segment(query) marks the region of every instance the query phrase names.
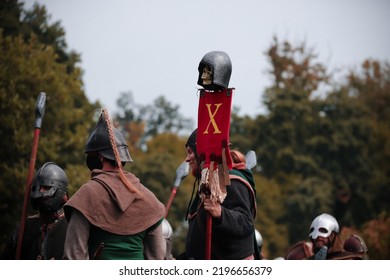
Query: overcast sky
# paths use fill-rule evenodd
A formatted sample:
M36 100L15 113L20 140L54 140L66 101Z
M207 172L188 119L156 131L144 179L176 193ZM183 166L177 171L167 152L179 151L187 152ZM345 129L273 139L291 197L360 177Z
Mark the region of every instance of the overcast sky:
M52 22L59 21L65 30L69 49L81 54L85 92L91 102L99 100L111 113L117 109L116 102L121 92L133 91L135 103L144 105L149 104L163 94L172 105L179 105L182 114L193 119L196 125L198 101L197 90L198 65L203 56L210 51L218 50L227 52L232 61L233 69L229 87L236 88L233 98L233 105L239 106L241 114L253 116L264 112L261 103L261 96L264 90L271 82L270 76L265 72L271 67L264 54L271 45L273 35L277 35L280 41L287 40L294 44L300 44L304 42L319 55L318 61L324 64L328 69L357 67L366 58L390 61L390 1L385 0L192 0L55 0L26 0L24 8L29 8L36 2L45 5Z

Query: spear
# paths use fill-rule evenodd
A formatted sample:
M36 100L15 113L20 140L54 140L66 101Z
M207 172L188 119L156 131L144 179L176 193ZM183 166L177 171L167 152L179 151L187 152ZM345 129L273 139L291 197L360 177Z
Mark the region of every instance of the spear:
M251 150L249 151L248 151L245 157L246 159L246 165L247 169L251 169L255 167L257 164L257 160L255 151Z
M43 92L41 92L38 97L36 102L35 113L34 134L31 154L30 158L28 175L26 185L23 204L19 230L16 251L15 259L20 259L22 246L26 220L28 203L31 190L31 183L35 168L35 164L38 146L38 143L40 134L40 130L45 109L46 98L46 94Z
M183 161L176 170L176 176L173 187L172 187L170 196L167 203L165 208L166 208L165 218L167 217L168 213L174 198L176 194L177 190L180 185L182 180L188 175L189 171L189 163L185 161Z

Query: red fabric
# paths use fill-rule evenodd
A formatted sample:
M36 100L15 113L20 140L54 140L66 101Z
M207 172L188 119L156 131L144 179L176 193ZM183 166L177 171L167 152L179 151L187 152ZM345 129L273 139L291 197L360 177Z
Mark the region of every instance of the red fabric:
M232 170L232 161L229 148L229 137L232 99L233 89L223 89L225 90L215 92L213 91L201 90L200 94L198 112L198 125L196 146L198 155L204 163L203 168L208 168L212 160L222 164L222 149L225 144L225 154L228 168Z

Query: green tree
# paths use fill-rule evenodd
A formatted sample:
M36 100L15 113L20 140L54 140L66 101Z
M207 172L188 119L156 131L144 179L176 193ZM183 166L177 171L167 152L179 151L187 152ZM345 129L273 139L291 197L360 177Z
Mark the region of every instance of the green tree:
M115 116L115 119L134 141L132 141L137 148L144 147L146 142L158 134L167 133L180 134L193 128L193 120L186 118L179 111L179 105L172 105L164 96L160 96L155 99L152 105L140 105L135 102L132 92L123 92L118 99L117 102L119 109ZM135 137L131 135L135 133Z
M40 92L45 92L47 96L46 105L40 136L36 167L47 161L56 161L67 173L70 184L70 194L74 192L82 182L88 178L88 173L84 165L83 147L90 127L95 106L89 103L82 89L81 70L76 64L72 66L73 71L69 71L70 60L65 63L59 62L57 52L53 46L42 43L39 37L32 33L28 36L24 33L26 29L20 28L29 24L24 21L22 6L15 1L7 1L0 6L2 15L10 11L10 16L6 22L2 21L0 36L0 120L2 124L0 128L0 143L2 147L0 154L2 161L0 165L0 213L3 222L0 237L1 244L8 235L14 225L19 222L29 164L33 136L35 103Z
M6 0L0 2L0 25L3 30L3 36L22 36L25 41L29 41L33 35L38 41L44 45L52 47L57 55L55 60L61 64L65 64L68 72L69 73L73 71L80 71L80 68L75 67L76 63L80 62L80 56L76 52L67 50L67 44L65 38L65 32L59 21L50 24L51 17L47 12L46 8L37 4L34 4L31 10L23 10L23 3L21 3L17 0Z
M274 180L266 178L254 171L254 177L256 185L257 215L255 221L255 228L261 233L263 240L262 254L268 259L272 259L278 257L284 257L286 250L289 248L288 231L287 223L286 225L283 220L284 213L284 203L282 193L282 186Z
M231 116L230 133L230 138L231 148L237 149L244 154L250 150L256 150L256 141L254 141L255 135L257 129L256 122L247 115L243 116L239 116L239 110L237 107L233 107Z
M310 131L307 127L312 127L316 120L317 113L311 105L311 99L315 90L317 90L322 82L326 82L328 78L325 67L318 63L313 63L316 56L312 51L308 51L304 43L296 48L292 46L287 42L280 44L275 37L273 44L268 51L267 54L272 66L270 73L274 81L273 85L266 89L264 96L264 103L268 110L268 115L258 132L257 140L262 144L258 154L261 155L260 161L266 175L273 176L279 172L286 173L299 173L307 176L312 173L317 168L312 160L308 157L305 143L310 137Z
M267 115L257 117L255 121L258 160L264 175L268 178L276 181L281 187L280 195L284 205L277 222L287 226L286 236L291 244L303 239L307 239L307 230L313 218L321 212L328 212L336 216L341 226L360 229L369 236L368 224L375 224L377 220L384 220L388 217L389 181L388 173L389 145L389 65L369 60L362 63L362 69L353 69L346 78L346 82L338 83L330 80L330 76L322 65L314 62L315 56L303 45L294 48L287 42L280 44L276 38L267 53L272 66L270 71L275 83L264 92L264 103L269 111ZM314 94L319 88L328 89L319 97ZM270 254L280 251L280 247L272 247ZM273 236L265 230L265 235ZM273 239L268 241L277 244Z
M351 207L350 211L353 213L363 205L368 209L367 213L362 213L355 219L355 223L360 225L369 219L374 219L386 213L387 217L390 210L388 202L390 198L390 167L388 163L390 160L390 124L389 120L390 116L390 64L387 62L381 62L373 60L365 60L359 68L351 70L348 76L347 85L352 99L360 106L367 108L368 112L362 116L366 129L360 132L364 135L365 144L363 153L361 153L360 168L356 170L356 177L354 194L358 199Z
M178 134L183 131L191 129L193 126L192 120L183 116L182 115L179 110L179 105L174 105L170 102L163 96L158 96L154 101L152 105L147 105L142 107L140 111L141 115L147 122L145 134L146 139L161 133L168 132Z
M127 167L129 171L137 175L145 186L155 193L159 200L165 205L169 199L176 176L176 170L185 158L185 145L187 137L183 138L171 133L163 133L155 136L146 143L147 147L146 151L139 154L135 157L132 155L134 162ZM184 242L186 234L184 219L189 199L190 199L192 187L191 178L182 181L177 191L169 212L167 219L171 225L175 233L173 251L174 256L176 256L184 251Z
M332 188L329 179L312 156L310 147L318 120L318 112L313 104L314 93L322 84L327 82L329 77L324 66L315 62L316 55L303 44L296 47L287 42L280 43L275 37L273 43L267 52L271 65L270 73L274 81L273 85L266 89L263 100L269 113L265 116L257 118L257 129L255 138L258 145L257 151L259 163L265 176L274 180L283 186L281 192L282 199L285 208L284 214L280 216L280 222L286 224L288 229L288 241L292 243L302 239L308 229L304 226L311 222L312 216L307 214L322 211L330 208ZM323 203L316 203L321 198Z
M368 203L359 199L358 191L369 174L370 157L367 153L367 144L372 130L368 121L368 111L366 107L358 103L356 99L348 95L348 88L340 87L342 88L331 91L322 103L321 117L318 121L318 128L311 144L312 153L322 170L331 176L331 182L333 190L334 204L333 213L341 224L348 226L355 225L355 222L359 216L364 215L364 211L355 211L348 213L349 204L354 203L358 204L363 208L369 207ZM353 194L353 200L351 200L351 194Z
M118 110L114 115L115 122L119 128L123 131L127 139L130 148L136 155L142 152L141 148L143 144L143 140L145 133L145 122L142 117L140 111L141 105L135 103L133 94L130 90L129 92L122 92L117 100Z

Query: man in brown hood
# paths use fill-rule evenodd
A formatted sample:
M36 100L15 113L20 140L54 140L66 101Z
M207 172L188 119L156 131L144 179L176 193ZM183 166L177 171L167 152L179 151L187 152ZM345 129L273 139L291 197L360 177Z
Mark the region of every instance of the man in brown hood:
M164 206L151 191L141 184L139 179L133 174L122 169L123 165L127 162L132 162L125 139L118 129L111 127L107 112L103 111L97 125L88 138L85 148L87 156L86 162L91 172L91 179L78 190L70 199L64 207L66 217L69 221L64 250L64 259L159 259L163 260L166 253L166 243L162 233L162 223L165 212Z

